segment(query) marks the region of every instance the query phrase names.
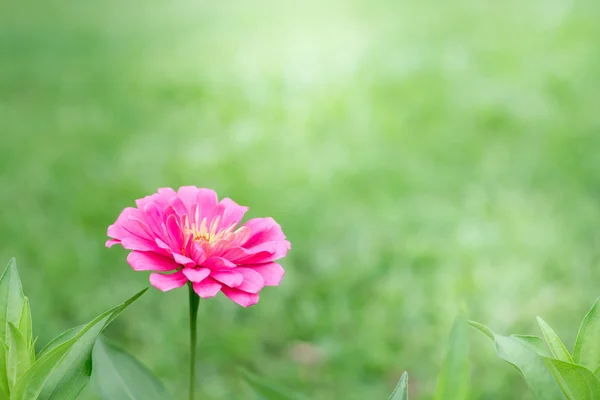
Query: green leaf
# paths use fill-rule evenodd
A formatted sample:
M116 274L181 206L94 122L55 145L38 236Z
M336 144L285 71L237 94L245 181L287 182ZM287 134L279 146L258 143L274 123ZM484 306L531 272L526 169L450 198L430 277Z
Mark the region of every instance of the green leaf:
M264 400L305 400L303 396L293 393L287 389L277 386L247 371L243 370L242 372L247 383L260 398Z
M548 350L544 343L539 337L532 335L524 335L514 334L509 336L521 341L522 345L528 348L540 356L545 357L550 357Z
M107 400L165 400L171 398L162 384L150 371L131 355L109 343L102 337L96 342L93 353L93 364L94 378L99 390L102 399Z
M34 400L57 399L64 400L75 399L82 389L88 382L91 372L91 353L90 342L93 349L93 344L100 332L129 305L145 292L145 289L122 304L103 313L88 324L74 336L49 350L35 362L19 380L11 394L10 400Z
M408 400L408 376L407 372L404 372L401 377L394 391L391 395L389 399L390 400Z
M558 336L555 332L541 317L537 317L538 324L542 332L546 342L550 350L556 359L569 363L573 363L573 359L564 345Z
M596 300L596 301L582 321L576 341L573 353L573 359L576 364L582 365L589 369L593 370L600 366L600 312L597 310L600 303L600 298Z
M40 350L38 354L38 359L44 355L54 348L77 335L85 326L85 325L80 325L76 327L71 328L63 332L53 339L48 343Z
M466 399L468 395L470 370L469 365L469 329L464 314L460 313L457 317L452 328L446 350L446 352L439 377L435 399L438 400L459 400Z
M504 336L495 334L488 328L476 322L469 321L469 324L493 340L495 344L497 355L512 365L518 370L525 380L535 399L544 400L562 400L564 397L550 370L547 367L543 357L548 355L543 342L539 338L532 336L524 336L518 335Z
M18 328L23 337L26 341L30 356L31 363L35 362L35 351L33 335L32 328L32 319L30 305L28 298L24 296L24 301Z
M20 317L19 322L18 328L21 333L26 341L27 341L28 345L33 343L32 324L32 319L30 305L28 298L25 295L24 299L23 306Z
M148 289L144 289L120 305L114 308L112 312L108 315L107 320L104 325L91 329L83 334L72 346L65 358L57 368L50 375L39 397L39 400L63 400L76 399L79 394L87 384L92 374L92 355L93 349L100 332L106 328L121 312L141 296Z
M9 330L9 322L18 327L23 306L24 298L21 282L17 270L16 261L13 257L0 278L0 343L8 343L7 337ZM6 366L6 362L7 354L6 347L0 345L0 391L8 393L8 380Z
M7 360L6 364L9 387L12 388L23 374L30 366L32 362L27 342L20 331L11 323L9 323L9 330L7 338L8 340Z
M595 400L600 399L600 382L596 376L589 370L583 366L574 364L551 358L544 358L549 369L551 370L563 392L569 400Z
M80 334L57 346L48 352L42 357L37 360L21 378L11 393L10 400L37 400L42 389L49 376L52 372L60 363L66 354L79 337L89 330L98 326L102 326L108 319L107 315L103 315L91 322Z
M80 325L69 329L65 331L53 339L43 347L41 351L38 353L38 357L40 357L55 347L78 334L84 327L86 325ZM115 313L106 323L107 326L119 315Z

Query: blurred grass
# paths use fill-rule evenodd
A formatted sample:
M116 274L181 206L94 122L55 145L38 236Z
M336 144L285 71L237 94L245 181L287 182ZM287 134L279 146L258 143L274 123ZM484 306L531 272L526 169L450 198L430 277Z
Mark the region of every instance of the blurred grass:
M199 387L205 399L247 398L246 388L236 377L240 365L316 399L385 399L403 370L410 370L412 398L431 399L445 343L458 303L465 300L473 317L500 332L536 333L535 315L542 315L571 346L579 322L598 294L600 241L600 112L600 6L594 0L545 2L406 1L286 2L221 3L50 0L0 3L0 260L16 255L34 316L34 327L41 345L62 330L84 322L147 284L146 276L127 267L124 250L104 248L106 228L124 207L158 187L191 184L209 187L251 208L250 216L273 216L282 224L294 247L284 264L288 272L282 287L265 290L258 306L245 311L223 298L201 303ZM181 398L187 365L186 294L184 290L163 294L151 291L111 327L109 335L135 353ZM473 399L527 399L525 386L511 368L496 359L485 340L473 336ZM91 389L82 398L94 399Z

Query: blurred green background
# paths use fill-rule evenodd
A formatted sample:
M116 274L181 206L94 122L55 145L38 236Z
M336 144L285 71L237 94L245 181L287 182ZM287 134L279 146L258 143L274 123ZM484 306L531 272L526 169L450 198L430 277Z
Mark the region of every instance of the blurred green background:
M468 1L313 1L200 2L184 1L16 1L0 2L0 260L17 256L26 293L30 298L40 346L65 329L84 322L147 285L147 274L133 272L126 263L124 249L105 249L106 229L124 207L159 187L191 184L210 188L251 208L249 216L272 216L281 223L294 248L283 263L288 272L281 287L264 289L259 305L245 310L221 296L201 303L198 387L204 399L243 399L249 396L236 371L240 365L318 400L386 399L403 370L409 370L413 399L431 399L448 331L460 302L466 303L471 317L501 332L537 333L535 315L542 315L572 347L580 319L600 292L600 23L600 3L594 0ZM152 289L117 321L107 334L138 356L182 399L187 373L187 291L161 293ZM496 358L488 341L472 334L473 399L527 399L529 395L517 372ZM95 399L92 387L81 398Z

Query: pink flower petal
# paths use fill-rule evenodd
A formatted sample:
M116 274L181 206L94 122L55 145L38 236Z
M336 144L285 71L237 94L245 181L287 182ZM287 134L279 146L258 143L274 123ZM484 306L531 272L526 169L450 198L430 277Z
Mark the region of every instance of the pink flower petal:
M236 230L233 239L231 239L229 248L242 246L245 242L246 243L251 233L250 229L244 226Z
M210 278L207 278L202 281L197 283L193 283L193 288L196 293L202 298L207 298L214 297L222 289L222 285Z
M127 233L122 227L119 221L118 221L114 224L110 225L107 230L107 236L111 237L112 238L120 239L124 238L127 234Z
M144 213L139 210L135 208L127 208L128 212L127 216L122 221L122 227L131 234L145 239L152 239L152 233L145 223L145 217Z
M182 272L179 271L175 273L168 275L157 273L152 273L149 278L151 285L164 292L180 287L186 284L188 280Z
M215 270L231 268L235 268L237 265L226 259L219 257L211 257L203 262L201 266L206 267Z
M183 248L184 242L184 238L182 230L178 223L178 219L175 215L171 215L167 218L166 225L166 230L169 244L172 249L180 249L180 252Z
M203 252L204 252L205 256L207 259L211 257L212 253L212 247L208 242L202 241L198 243Z
M262 276L257 271L247 268L239 267L234 270L243 275L243 279L241 283L237 288L238 289L250 293L258 293L264 286L264 280Z
M183 247L183 254L193 259L192 255L193 251L194 243L193 237L191 235L187 235L184 242Z
M179 254L175 253L172 253L173 257L177 264L179 264L189 268L193 267L197 264L194 261L189 258Z
M177 196L176 192L171 188L166 187L168 188L159 188L157 192L161 199L166 200L167 202L172 198Z
M259 301L259 295L257 294L247 293L237 289L229 288L225 286L221 289L225 295L233 301L240 305L244 307L248 307L255 304Z
M162 240L160 238L156 238L155 241L157 248L161 249L167 252L167 253L171 253L173 249L166 243Z
M218 257L220 256L227 251L230 247L230 242L226 240L222 239L216 242L210 246L210 250L206 253L208 257Z
M265 286L278 286L280 283L285 273L284 269L279 264L272 262L269 263L253 265L245 265L244 267L252 269L257 272L263 277Z
M121 244L121 241L116 239L112 239L114 240L108 240L106 243L106 247L109 248L116 244Z
M145 206L153 202L153 198L157 195L155 194L153 195L149 195L135 201L137 208L141 210L144 210Z
M147 225L145 221L145 216L144 214L140 212L140 216L139 217L131 216L129 218L129 223L132 224L137 224L140 229L142 230L143 234L142 233L136 234L139 236L144 238L149 239L153 238L154 234L150 228Z
M117 219L115 223L109 226L107 230L107 235L110 237L115 238L119 238L119 239L124 237L128 234L127 233L122 226L123 220L127 218L127 209L123 210Z
M243 280L243 276L240 272L236 272L236 270L221 270L219 271L215 271L211 273L211 277L216 280L230 287L236 287L240 285Z
M178 197L173 197L169 202L169 207L167 207L167 210L174 210L172 211L167 211L170 213L174 212L178 217L188 214L188 210L182 200Z
M278 260L286 255L291 246L288 241L280 241L276 242L266 242L258 245L248 250L253 254L235 261L237 264L255 264Z
M157 204L153 203L145 204L144 211L145 219L148 226L157 238L163 238L165 230L163 220L162 211Z
M273 261L281 258L285 256L290 247L290 243L287 241L282 241L278 242L266 242L251 248L237 247L232 247L222 254L222 257L232 261L237 264L258 264Z
M236 246L238 247L232 247L230 248L222 254L222 257L232 261L235 262L240 259L242 259L254 254L253 252L242 247ZM272 253L267 253L270 254Z
M282 241L286 238L281 229L280 225L272 218L256 218L248 221L243 225L251 229L251 235L243 247L250 248L265 242Z
M154 251L159 252L160 250L155 244L147 240L143 239L133 236L122 238L121 243L124 248L129 250L146 251L150 251L150 252Z
M139 271L149 270L154 271L170 271L179 268L179 266L175 261L152 252L147 252L133 251L127 256L127 261L134 270Z
M177 195L183 202L185 206L188 211L188 213L191 212L192 207L196 202L196 197L198 193L198 188L194 186L182 186L177 190Z
M201 219L205 217L212 217L212 213L218 202L218 198L217 194L212 190L202 188L198 190L196 197L196 201L198 206L198 210L200 218Z
M200 268L196 269L192 268L184 268L182 271L185 276L192 282L194 283L198 283L205 279L206 277L210 275L210 270L205 268Z
M243 218L243 217L248 210L248 207L241 206L229 198L225 198L218 204L219 208L222 208L221 220L220 221L219 228L228 228L239 223Z
M197 265L202 265L205 260L207 259L205 251L199 243L192 241L191 253L191 257Z
M140 223L140 219L144 218L143 214L137 209L129 207L123 210L115 223L108 228L107 235L115 239L122 239L129 236L135 236L144 239L151 239L151 237L146 226Z

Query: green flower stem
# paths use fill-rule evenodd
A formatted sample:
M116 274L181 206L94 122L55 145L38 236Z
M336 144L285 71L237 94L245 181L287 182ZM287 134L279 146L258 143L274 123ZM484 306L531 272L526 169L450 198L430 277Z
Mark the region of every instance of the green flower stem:
M189 390L189 400L194 400L195 396L194 394L195 390L195 361L197 342L197 317L200 298L194 291L191 282L188 282L189 290L190 316L190 367Z

